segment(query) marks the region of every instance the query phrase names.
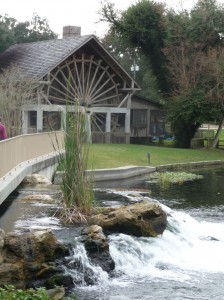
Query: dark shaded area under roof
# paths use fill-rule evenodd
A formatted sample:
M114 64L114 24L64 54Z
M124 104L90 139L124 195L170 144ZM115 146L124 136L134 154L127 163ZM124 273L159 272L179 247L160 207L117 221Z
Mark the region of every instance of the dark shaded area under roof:
M138 94L134 94L133 97L133 98L141 100L146 101L154 105L156 105L161 108L165 106L164 105L156 100L142 96L137 93Z

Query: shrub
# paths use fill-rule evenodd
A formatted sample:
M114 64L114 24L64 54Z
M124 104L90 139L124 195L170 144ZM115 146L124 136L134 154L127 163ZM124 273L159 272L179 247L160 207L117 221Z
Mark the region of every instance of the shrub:
M24 290L20 289L16 289L13 285L9 285L2 288L0 288L0 299L3 300L49 300L49 298L44 288L40 288L36 290L32 289Z

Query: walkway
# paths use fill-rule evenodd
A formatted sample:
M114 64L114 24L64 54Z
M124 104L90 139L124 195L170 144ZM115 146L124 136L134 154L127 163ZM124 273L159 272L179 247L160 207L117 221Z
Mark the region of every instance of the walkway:
M51 179L54 173L58 161L58 157L63 150L63 132L53 132L49 133L31 134L14 137L0 142L0 204L13 192L26 176L35 173L39 173L44 171L44 175ZM54 147L58 144L58 148Z

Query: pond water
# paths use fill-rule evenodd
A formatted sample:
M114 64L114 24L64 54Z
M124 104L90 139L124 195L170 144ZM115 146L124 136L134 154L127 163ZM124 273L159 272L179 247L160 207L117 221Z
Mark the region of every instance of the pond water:
M82 285L75 288L74 292L77 296L77 300L97 300L119 299L123 300L140 299L144 300L151 299L192 299L199 300L212 299L219 300L224 299L224 261L223 257L224 249L224 182L224 168L215 168L217 169L190 171L194 173L203 175L203 179L178 185L172 185L168 188L163 188L145 178L137 178L124 182L111 182L110 185L98 187L96 194L97 198L105 205L118 205L127 201L138 201L133 193L137 191L144 197L160 203L168 215L168 226L163 235L156 238L136 238L122 234L110 235L110 251L116 265L115 273L110 277L98 267L91 265L82 246L78 241L78 237L72 236L77 242L74 251L74 259L79 259L84 266L92 269L95 279L95 284L91 286ZM22 195L30 193L31 189L27 188L20 190L20 194L8 200L11 204L5 212L1 209L0 226L7 231L10 229L20 231L32 228L47 227L52 227L60 238L68 239L70 235L52 215L55 208L51 203L41 206L21 202ZM51 191L52 196L56 197L58 191L49 187L40 187L39 193ZM151 189L151 195L146 194Z

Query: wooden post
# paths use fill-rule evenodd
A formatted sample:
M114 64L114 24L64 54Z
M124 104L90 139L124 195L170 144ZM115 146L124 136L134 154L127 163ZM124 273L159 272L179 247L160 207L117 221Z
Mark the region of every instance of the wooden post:
M106 132L105 143L110 143L111 141L110 142L111 128L111 112L107 112L106 115Z
M37 113L37 132L42 132L43 130L43 112L41 106L41 98L39 90L37 93L38 100Z
M28 126L29 128L28 119L28 111L24 111L23 109L22 114L22 134L27 134L28 132Z

